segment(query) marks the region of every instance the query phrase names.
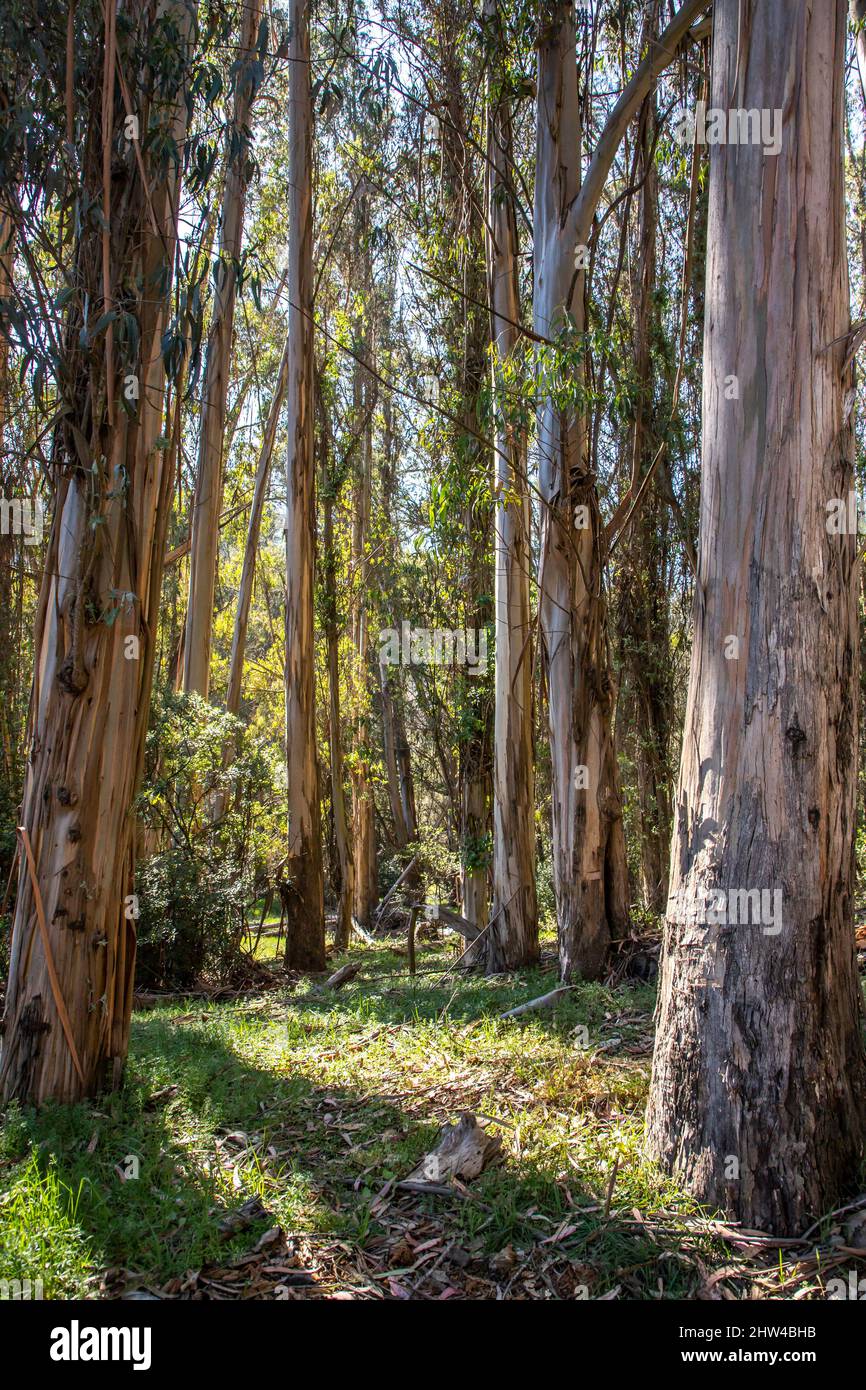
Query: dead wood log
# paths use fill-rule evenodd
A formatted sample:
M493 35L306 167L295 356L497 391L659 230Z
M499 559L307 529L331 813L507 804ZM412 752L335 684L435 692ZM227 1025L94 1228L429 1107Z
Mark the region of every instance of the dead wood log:
M514 1018L532 1012L551 1007L557 1003L559 999L571 991L575 986L561 986L550 992L526 1002L500 1015L500 1020Z
M451 909L438 903L438 921L456 931L470 943L474 942L480 934L480 929L475 925Z
M347 963L334 972L324 983L324 988L336 991L340 989L344 985L352 980L359 974L361 967L359 963Z
M455 1178L467 1180L478 1176L484 1168L502 1158L502 1141L499 1136L488 1134L479 1124L475 1116L467 1112L462 1115L456 1125L446 1127L441 1131L438 1143L404 1181L421 1184L444 1184Z

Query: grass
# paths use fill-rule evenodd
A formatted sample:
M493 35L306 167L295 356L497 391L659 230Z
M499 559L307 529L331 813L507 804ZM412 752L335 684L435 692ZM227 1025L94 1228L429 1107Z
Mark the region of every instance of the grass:
M309 985L229 1002L172 1001L135 1015L125 1089L91 1104L8 1112L0 1132L0 1279L42 1279L45 1297L95 1297L141 1285L175 1294L205 1278L240 1292L272 1297L292 1265L312 1270L321 1290L365 1296L464 1296L557 1297L693 1297L710 1268L732 1258L725 1241L642 1155L642 1129L651 1047L652 992L648 987L580 985L547 1013L501 1022L498 1014L555 986L553 968L493 979L441 975L453 959L450 948L433 943L419 947L419 975L409 980L405 957L382 945L349 953L363 964L362 976L335 995ZM467 1109L503 1138L505 1160L453 1194L417 1194L394 1187L434 1144L441 1127ZM221 1220L255 1197L265 1213L232 1236L220 1230ZM279 1227L288 1253L273 1262Z

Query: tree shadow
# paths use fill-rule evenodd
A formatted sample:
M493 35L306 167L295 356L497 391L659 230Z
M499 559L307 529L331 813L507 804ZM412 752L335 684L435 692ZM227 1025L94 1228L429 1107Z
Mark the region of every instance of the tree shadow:
M219 1019L219 1009L179 1022L162 1013L136 1017L125 1089L90 1105L54 1106L13 1116L21 1150L33 1144L61 1188L78 1196L73 1220L96 1268L112 1272L86 1295L115 1297L135 1283L189 1297L271 1296L286 1279L286 1244L267 1239L260 1259L252 1259L264 1234L277 1226L290 1238L300 1232L338 1256L336 1280L366 1296L440 1298L442 1280L450 1297L509 1297L574 1297L575 1286L596 1297L614 1285L618 1268L647 1269L647 1290L654 1287L659 1246L643 1232L599 1212L598 1194L577 1179L560 1182L554 1168L510 1156L460 1192L427 1194L402 1190L397 1184L434 1144L441 1125L435 1104L412 1114L385 1087L326 1085L307 1076L290 1048L267 1065L251 1062L230 1039L254 1045L257 1022ZM40 1257L47 1296L70 1296L62 1258L36 1245L31 1275L38 1278ZM196 1271L230 1269L245 1260L234 1294L224 1280L215 1294L197 1280ZM225 1235L220 1224L255 1197L264 1210L240 1230ZM403 1272L425 1240L433 1253L409 1276ZM490 1264L502 1250L520 1251L499 1265ZM558 1229L567 1231L551 1245L547 1238ZM319 1281L314 1271L308 1287L314 1295Z

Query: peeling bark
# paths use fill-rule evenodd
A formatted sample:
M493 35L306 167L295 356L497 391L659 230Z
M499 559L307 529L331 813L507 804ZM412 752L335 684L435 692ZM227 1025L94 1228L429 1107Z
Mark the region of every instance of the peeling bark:
M154 644L172 480L165 453L159 446L165 373L161 346L169 315L179 181L177 166L158 167L159 140L141 151L148 187L141 179L131 142L122 139L124 111L117 89L107 124L115 147L108 286L123 287L125 309L139 321L139 403L135 416L106 397L105 335L85 349L81 341L81 304L104 301L102 232L85 226L75 253L75 295L63 337L69 413L56 427L53 454L58 470L55 510L36 622L36 658L29 724L30 748L21 819L30 834L51 951L83 1073L80 1078L58 1018L30 875L20 874L0 1065L0 1089L4 1099L73 1101L120 1081L128 1044L136 938L132 894L133 802L142 766L154 656ZM143 130L161 123L169 141L182 148L186 126L183 54L179 69L162 90L163 107L155 109L132 64L125 68ZM100 82L97 78L84 160L85 189L97 205L104 194ZM135 34L155 21L142 0L125 0L119 12ZM196 9L177 2L168 8L183 47L189 45ZM118 29L117 48L124 58L124 30ZM117 592L133 596L118 605ZM102 53L93 56L101 75Z
M517 343L520 317L517 272L518 243L515 211L510 191L513 169L511 114L500 63L494 63L488 82L486 196L488 287L494 355L492 385L495 416L494 526L496 639L495 655L493 917L488 935L487 966L489 973L533 964L538 956L538 927L535 876L534 779L532 744L532 638L529 595L530 527L526 440L521 428L507 419L508 407L499 387L499 368L506 363ZM502 35L496 0L485 0L485 15L496 49L501 53Z
M622 838L622 806L611 721L615 694L610 664L603 579L605 540L595 482L587 463L585 421L580 408L565 414L549 398L541 403L538 422L540 491L544 501L539 582L539 613L547 675L552 781L552 848L561 976L595 978L602 973L611 937L622 935L628 923L628 894ZM559 0L547 10L538 40L538 113L534 229L534 331L551 339L570 325L577 334L584 332L584 273L576 267L578 196L580 189L581 132L573 12L571 0Z
M845 0L762 0L743 39L737 0L715 0L712 104L784 111L781 154L772 159L757 145L720 145L711 152L704 357L702 490L695 630L675 826L648 1123L649 1149L699 1200L728 1211L747 1226L795 1234L837 1202L856 1178L863 1145L866 1084L852 922L857 738L857 536L827 534L827 502L853 487L852 436L845 396L853 381L846 360L850 325L843 204L842 132L846 28ZM706 897L759 889L781 893L781 914L751 926L708 919ZM724 391L732 373L739 379L738 398Z

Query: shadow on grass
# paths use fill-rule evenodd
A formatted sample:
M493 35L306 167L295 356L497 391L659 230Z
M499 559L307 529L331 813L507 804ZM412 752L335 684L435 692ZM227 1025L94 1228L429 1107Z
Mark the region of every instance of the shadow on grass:
M599 1212L598 1194L557 1178L556 1169L511 1158L473 1183L469 1198L392 1191L385 1211L375 1205L384 1185L405 1175L435 1142L440 1122L407 1112L383 1091L312 1083L289 1046L261 1066L244 1056L262 1033L262 1021L206 1006L209 1019L172 1022L164 1012L136 1018L125 1090L91 1104L10 1112L0 1138L0 1184L19 1194L3 1207L7 1237L0 1232L0 1278L42 1278L46 1297L98 1296L98 1275L119 1267L156 1286L212 1261L225 1265L252 1249L269 1225L331 1237L353 1250L387 1242L390 1218L406 1230L433 1220L478 1260L509 1245L531 1249L559 1228L568 1227L555 1252L557 1262L585 1271L593 1297L609 1289L626 1267L637 1295L655 1289L660 1247L644 1234ZM433 1019L449 995L381 1003L369 1016L399 1023L417 1015ZM259 1197L268 1214L233 1237L220 1234L219 1222L251 1197ZM507 1006L513 997L514 983L480 982L486 1003ZM691 1270L678 1277L668 1261L664 1268L667 1296L688 1296ZM531 976L519 981L522 996L541 991ZM462 1001L463 1016L477 1016L477 1001ZM10 1215L18 1214L18 1236L10 1235Z

